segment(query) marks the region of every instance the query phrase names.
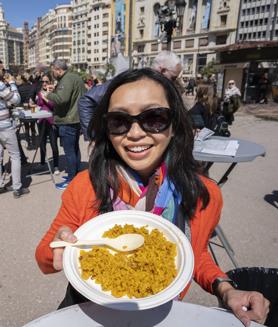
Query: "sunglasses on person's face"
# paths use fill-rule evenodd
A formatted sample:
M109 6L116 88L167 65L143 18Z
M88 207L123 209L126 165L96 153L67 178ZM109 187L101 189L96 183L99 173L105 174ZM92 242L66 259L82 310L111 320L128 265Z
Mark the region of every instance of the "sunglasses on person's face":
M42 81L43 85L45 82L45 84L49 84L50 82L51 81L43 80Z
M229 85L234 85L234 83L229 83Z
M145 111L137 115L130 115L124 112L111 112L107 113L106 118L108 133L112 135L121 135L127 133L130 129L133 123L137 122L143 131L155 134L160 133L168 129L171 124L172 120L172 111L168 108L164 108L153 108Z

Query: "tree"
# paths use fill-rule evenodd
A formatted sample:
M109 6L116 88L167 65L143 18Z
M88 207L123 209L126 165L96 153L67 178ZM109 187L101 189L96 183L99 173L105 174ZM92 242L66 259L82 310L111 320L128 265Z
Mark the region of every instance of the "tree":
M208 77L212 75L212 74L216 74L217 73L217 69L215 67L215 60L211 60L213 61L208 62L206 66L204 66L201 70L201 74L206 77Z
M86 81L91 78L90 75L86 70L83 69L78 72L78 73L84 82L85 81Z

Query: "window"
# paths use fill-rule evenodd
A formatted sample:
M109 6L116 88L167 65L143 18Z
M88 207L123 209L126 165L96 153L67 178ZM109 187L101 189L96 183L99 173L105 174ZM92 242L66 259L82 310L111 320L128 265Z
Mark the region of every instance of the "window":
M197 57L197 72L199 73L206 64L207 62L207 54L198 54Z
M221 15L220 18L220 25L222 26L226 26L227 22L227 15Z
M183 68L184 72L188 74L192 74L193 72L193 55L184 55L183 60Z
M139 52L137 53L143 53L145 48L145 45L138 45L137 51Z
M206 37L204 38L199 38L199 46L207 46L208 44L208 38Z
M139 32L140 38L143 38L144 36L144 29L140 29Z
M152 45L151 43L151 51L158 51L158 44L157 43L153 43Z
M194 46L194 39L189 39L185 41L185 47L188 48L193 48Z
M227 36L226 34L224 35L217 35L216 38L216 45L221 45L226 44L227 40Z
M181 47L181 40L176 40L178 41L174 41L173 44L173 48L176 49L180 49Z

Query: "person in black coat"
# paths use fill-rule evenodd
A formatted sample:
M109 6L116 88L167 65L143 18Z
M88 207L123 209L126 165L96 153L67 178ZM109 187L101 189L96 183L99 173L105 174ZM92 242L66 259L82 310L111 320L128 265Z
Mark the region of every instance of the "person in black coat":
M85 141L89 141L90 137L87 133L88 126L101 99L105 93L107 89L110 82L111 81L108 81L103 84L97 85L96 85L87 91L84 95L80 97L78 104L78 109L80 120L81 130L83 134Z
M17 83L18 91L20 95L21 99L21 106L23 106L23 104L28 103L29 105L30 99L32 100L33 95L34 91L33 89L33 85L28 82L27 78L23 75L19 75L17 78ZM25 124L24 122L25 134L25 138L27 142L28 146L28 148L32 148L32 144L35 143L36 132L35 123L36 122L29 122L31 123L26 122Z
M221 113L221 104L220 100L217 96L213 85L200 84L197 89L196 98L196 102L194 106L188 112L191 118L194 130L200 130L205 127L213 131L217 135L229 137L230 133L228 129L228 126L224 119L223 115Z
M196 96L196 102L194 106L189 110L189 114L192 120L194 129L201 129L205 127L213 130L215 126L215 113L220 109L218 108L219 102L217 97L214 93L213 86L209 85L202 84L198 86Z

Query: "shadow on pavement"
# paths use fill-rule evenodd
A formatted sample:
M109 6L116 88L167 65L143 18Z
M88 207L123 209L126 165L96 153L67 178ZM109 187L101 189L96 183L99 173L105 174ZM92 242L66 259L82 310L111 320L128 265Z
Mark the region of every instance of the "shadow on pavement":
M275 191L272 191L272 194L268 194L264 196L264 200L277 209L278 209L278 192L277 190L273 190Z

